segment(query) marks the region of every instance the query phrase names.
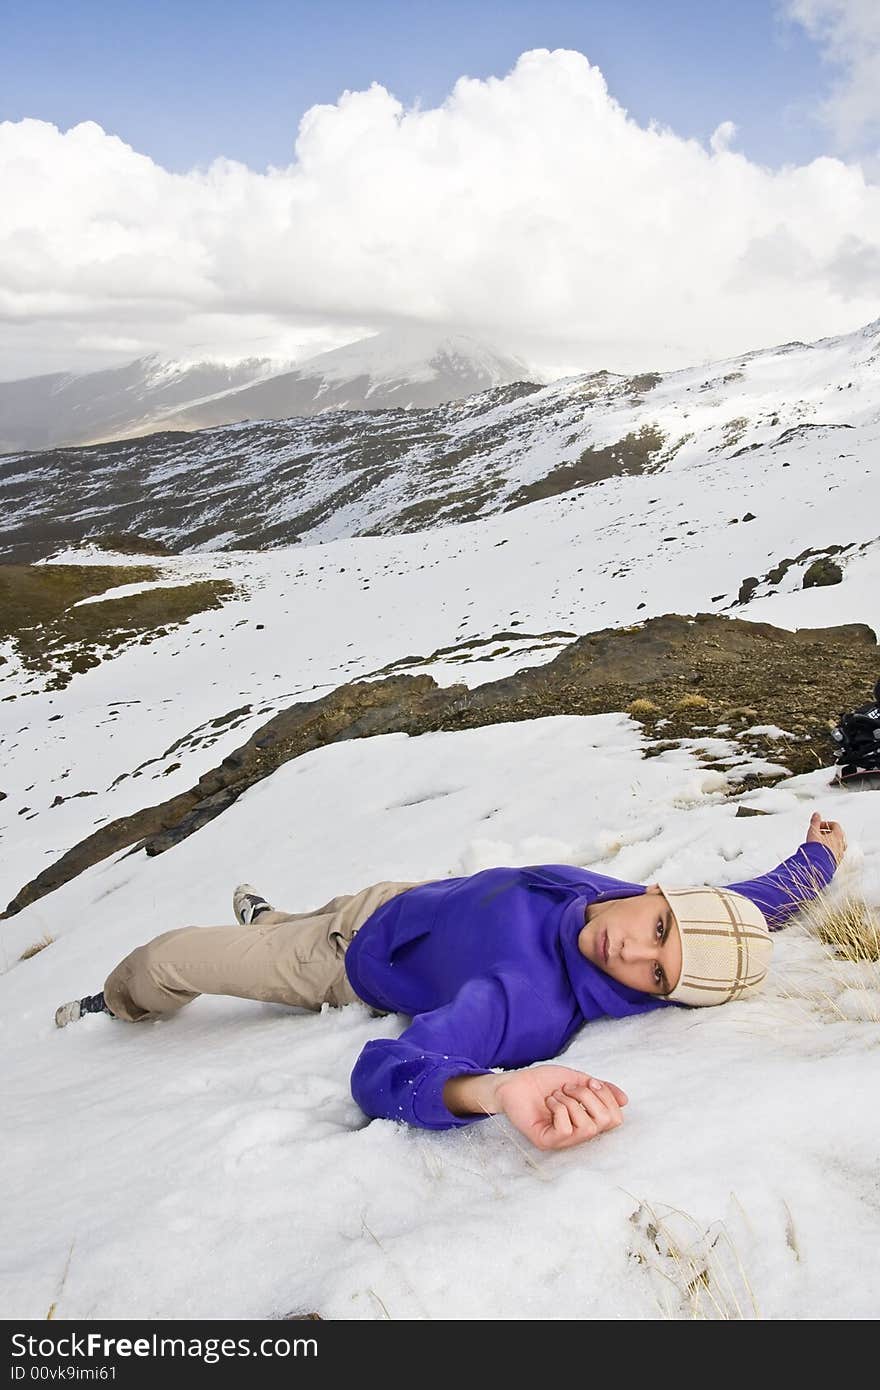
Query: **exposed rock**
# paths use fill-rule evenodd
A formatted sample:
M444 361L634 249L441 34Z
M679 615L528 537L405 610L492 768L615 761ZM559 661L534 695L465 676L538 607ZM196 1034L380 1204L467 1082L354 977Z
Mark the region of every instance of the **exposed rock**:
M833 561L827 558L823 558L813 562L807 569L804 575L803 582L803 588L834 585L841 582L843 577L842 569Z
M228 712L223 715L216 718L210 722L212 728L219 728L227 724L232 721L250 713L252 706L248 704Z
M777 586L793 565L802 563L811 556L821 557L817 562L809 567L804 578L803 587L811 587L815 584L840 582L842 574L837 565L832 564L826 558L853 549L854 542L843 544L831 544L822 548L807 548L795 557L786 557L768 570L762 578L750 577L742 581L737 603L746 603L761 583ZM839 575L839 579L814 579L807 583L807 577L815 570L819 573L825 572L826 564ZM742 520L756 519L748 514Z
M781 581L791 566L796 563L795 559L787 557L769 570L765 576L765 581L773 585L778 585Z
M799 437L808 437L812 431L831 431L844 429L851 430L855 427L850 424L827 424L819 422L806 422L787 428L777 438L770 447L774 449Z
M85 538L88 543L100 549L119 554L140 554L162 556L169 556L172 552L166 544L160 540L123 532L112 532Z
M557 495L621 474L646 472L654 458L663 448L665 437L657 427L645 426L636 434L630 434L610 445L600 448L589 446L581 451L576 460L565 462L550 470L544 477L519 487L503 510L512 510L538 500Z
M632 377L626 384L626 390L635 395L641 395L650 391L661 382L662 376L655 372L647 372Z

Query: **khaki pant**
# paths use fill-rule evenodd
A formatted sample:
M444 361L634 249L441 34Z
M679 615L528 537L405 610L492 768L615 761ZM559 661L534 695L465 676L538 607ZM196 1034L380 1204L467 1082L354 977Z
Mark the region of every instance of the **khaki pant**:
M167 932L131 952L108 976L103 990L106 1003L116 1017L133 1022L157 1015L169 1015L202 994L226 995L319 1010L325 1002L339 1007L358 999L348 980L344 964L345 952L355 933L382 904L417 884L381 882L354 894L339 896L315 911L295 914L264 912L251 926L187 927Z

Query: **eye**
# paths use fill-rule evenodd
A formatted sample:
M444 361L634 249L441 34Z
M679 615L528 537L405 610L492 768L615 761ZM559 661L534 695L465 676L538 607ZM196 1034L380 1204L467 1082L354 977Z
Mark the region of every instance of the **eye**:
M665 930L665 926L663 920L659 918L656 928L657 936L658 940L662 940L664 935Z
M664 978L662 969L658 962L654 967L654 980L658 988L662 988L664 983Z

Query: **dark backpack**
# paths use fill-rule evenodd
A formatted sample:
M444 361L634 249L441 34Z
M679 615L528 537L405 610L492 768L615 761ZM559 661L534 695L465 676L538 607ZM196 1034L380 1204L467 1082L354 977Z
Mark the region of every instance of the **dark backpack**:
M878 680L872 701L848 713L842 714L837 725L831 732L836 746L836 762L839 768L837 779L842 782L867 778L872 780L880 776L880 680Z

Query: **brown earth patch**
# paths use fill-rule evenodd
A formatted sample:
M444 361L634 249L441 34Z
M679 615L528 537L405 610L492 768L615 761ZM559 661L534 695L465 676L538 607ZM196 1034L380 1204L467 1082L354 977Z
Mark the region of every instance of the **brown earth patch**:
M172 553L164 542L156 539L123 532L110 532L91 538L91 544L99 549L119 554L168 556Z
M745 747L797 774L830 764L835 754L828 727L840 712L861 703L877 678L879 657L875 632L861 624L795 631L708 614L664 615L625 629L606 629L574 640L549 663L470 690L460 685L441 688L428 676L393 675L383 680L346 684L316 701L297 703L278 713L186 792L103 826L22 888L2 916L11 916L95 863L126 848L156 855L190 835L234 803L243 792L293 757L335 741L403 731L414 737L428 731L461 729L561 714L590 714L629 710L651 737L645 756L676 745L678 738L708 737L718 723L728 723ZM776 725L791 737L779 740L743 733L751 724ZM771 779L743 776L740 789ZM688 701L687 694L699 693L701 702Z
M626 474L648 472L654 458L663 448L666 436L655 426L645 426L636 433L632 433L610 445L600 448L586 447L575 460L563 463L552 469L542 477L517 489L503 509L509 511L536 501L584 487L610 477Z
M152 566L4 565L0 567L0 640L11 638L26 669L49 674L48 689L63 689L74 675L97 665L111 651L137 640L149 641L201 611L216 608L234 592L234 586L226 580L195 581L189 584L152 589L135 594L77 606L82 599L95 597L122 585L151 582L162 577Z

